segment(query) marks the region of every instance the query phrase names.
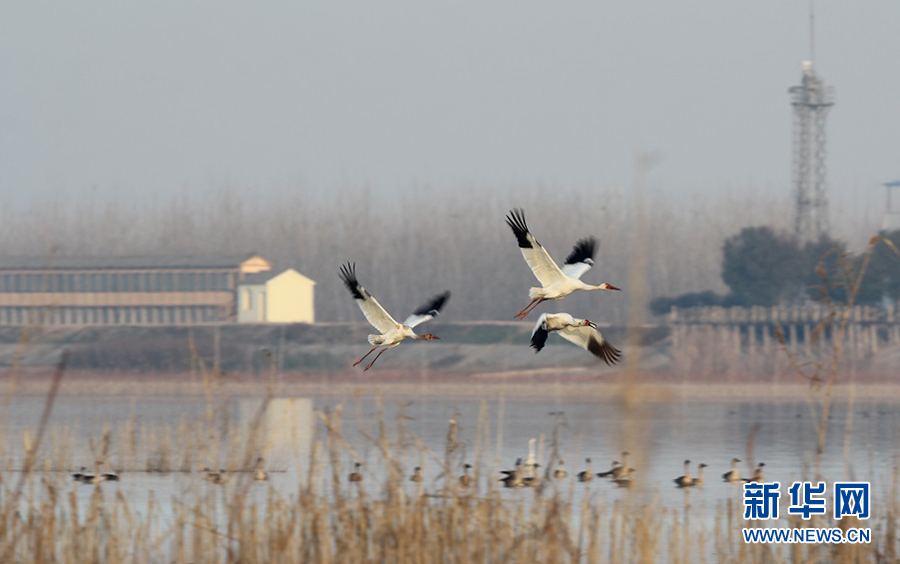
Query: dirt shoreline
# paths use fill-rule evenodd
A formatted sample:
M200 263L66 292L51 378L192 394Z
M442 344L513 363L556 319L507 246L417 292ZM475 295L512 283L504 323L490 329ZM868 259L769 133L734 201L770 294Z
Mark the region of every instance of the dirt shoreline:
M209 375L205 378L196 373L115 373L70 371L65 375L58 394L65 397L120 397L197 398L212 394L218 397L264 397L268 394L278 397L318 396L341 397L442 397L466 399L496 399L500 398L535 399L550 397L558 398L607 400L622 399L627 388L620 376L616 379L565 371L538 374L517 372L468 374L389 372L362 375L357 372L289 373L272 375L226 374L220 377ZM632 396L642 403L708 401L722 402L754 400L767 401L797 401L824 397L824 388L817 389L795 377L782 377L779 381L757 382L696 382L653 379L631 386ZM48 370L0 370L0 395L43 396L49 391L51 375ZM832 387L832 397L836 400L900 400L900 383L851 383L841 382Z

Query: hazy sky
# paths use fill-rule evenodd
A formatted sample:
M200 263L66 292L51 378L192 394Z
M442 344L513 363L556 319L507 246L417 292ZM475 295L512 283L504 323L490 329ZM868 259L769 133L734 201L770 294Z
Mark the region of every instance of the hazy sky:
M0 9L0 202L68 198L88 190L123 197L188 193L193 197L227 186L256 194L367 185L377 197L422 185L448 189L460 184L489 187L542 183L579 189L629 185L636 151L656 150L664 157L653 174L668 190L707 194L728 190L790 190L792 117L787 89L800 81L801 60L808 57L807 1L660 0L572 2L479 1L275 2L157 2L5 2ZM836 90L837 103L828 119L831 190L883 193L879 183L900 177L900 3L896 0L818 1L816 67Z

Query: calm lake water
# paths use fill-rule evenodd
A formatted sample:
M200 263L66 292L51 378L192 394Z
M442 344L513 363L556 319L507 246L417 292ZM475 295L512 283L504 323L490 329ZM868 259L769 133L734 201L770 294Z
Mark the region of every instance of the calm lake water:
M384 413L393 453L399 453L405 475L420 463L424 468L424 490L436 493L443 485L442 462L450 419L456 420L459 446L454 459L453 480L461 473L462 462L475 462L477 446L481 449L479 491L485 491L488 480L498 480L500 468L511 468L516 458L529 456L529 439L536 439L536 457L545 466L549 463L555 420L559 452L571 477L556 486L581 496L586 494L609 498L622 497L624 491L603 478L588 485L575 483L573 476L585 468L585 458L592 458L594 472L606 471L624 448L633 454L629 463L636 468L634 498L675 507L683 505L686 495L671 482L682 473L682 460L691 459L692 474L700 461L708 464L705 487L690 490L691 502L710 507L739 495L739 488L721 481L732 457L742 458L741 474L750 476L749 463L766 462L766 481L781 481L783 498L791 481L812 478L817 435L808 403L804 401L673 402L645 405L627 419L614 401L562 399L528 400L487 397L483 401L426 397L404 400L384 399ZM876 492L890 487L900 451L900 405L893 402L856 401L848 417L846 401L834 402L821 471L825 480L870 480ZM115 430L134 420L148 427L200 422L208 411L206 402L193 399L120 400L60 397L52 413L50 428L73 436L67 471L92 465L91 444L96 449L105 426ZM371 495L379 495L386 471L375 437L379 418L377 404L373 398L339 398L323 396L311 398L314 410L332 410L342 405L344 437L363 463L364 484ZM120 483L103 483L104 496L122 492L135 509L144 506L152 498L164 507L189 493L218 487L203 481L198 472L153 473L124 471ZM22 431L37 429L44 398L18 398L10 404L4 423L5 437L13 451L7 458L2 475L7 486L16 479L22 454ZM308 470L308 447L304 453L269 451L267 457L272 480L252 486L252 495L262 502L270 487L286 499L295 495ZM215 420L230 420L237 428L256 411L260 401L231 399L222 403ZM74 483L67 472L41 473L44 480L77 491L80 499L87 500L94 488ZM352 471L352 455L344 448L341 477ZM317 425L320 439L323 426L309 413L310 426ZM110 458L116 467L116 442L114 433ZM405 426L403 446L399 446L398 424ZM517 489L503 493L510 496L532 495ZM323 472L322 489L327 492L329 472ZM753 449L751 462L747 448L751 433ZM415 485L404 480L411 493Z

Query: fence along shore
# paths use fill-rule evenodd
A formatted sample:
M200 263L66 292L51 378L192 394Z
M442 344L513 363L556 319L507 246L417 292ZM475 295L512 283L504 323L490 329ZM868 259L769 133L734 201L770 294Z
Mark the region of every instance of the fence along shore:
M671 331L673 367L679 372L687 372L701 376L716 374L734 375L755 372L778 375L791 369L791 354L799 364L820 362L827 367L836 346L840 347L838 369L852 373L867 372L881 373L899 368L900 355L891 355L889 349L900 347L900 311L895 307L856 306L851 308L833 308L817 305L804 306L704 307L672 309L666 319ZM836 342L840 325L846 316L846 326L842 342Z

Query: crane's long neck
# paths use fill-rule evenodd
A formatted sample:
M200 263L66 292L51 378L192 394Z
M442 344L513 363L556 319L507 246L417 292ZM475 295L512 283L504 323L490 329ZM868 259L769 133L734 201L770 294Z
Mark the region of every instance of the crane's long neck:
M607 283L601 283L603 284L595 285L587 284L583 284L582 289L585 290L612 290L618 288L611 287L611 285Z

